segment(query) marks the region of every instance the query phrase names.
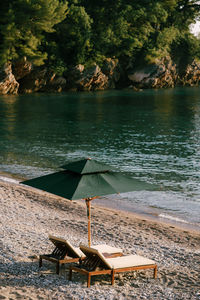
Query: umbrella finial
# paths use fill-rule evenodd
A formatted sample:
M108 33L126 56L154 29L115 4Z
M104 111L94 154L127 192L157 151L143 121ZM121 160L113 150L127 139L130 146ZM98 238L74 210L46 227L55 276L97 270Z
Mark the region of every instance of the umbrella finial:
M90 156L89 158L88 156L87 160L91 160Z

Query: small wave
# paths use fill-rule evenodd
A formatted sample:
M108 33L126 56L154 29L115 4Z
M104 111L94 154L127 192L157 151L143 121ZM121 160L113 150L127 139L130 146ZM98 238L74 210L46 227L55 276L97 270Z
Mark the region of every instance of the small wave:
M0 177L1 182L2 181L15 183L19 183L19 181L15 179L9 177L1 176Z
M185 220L181 219L177 217L175 217L165 214L159 214L160 219L161 218L163 218L176 222L182 223L191 224Z

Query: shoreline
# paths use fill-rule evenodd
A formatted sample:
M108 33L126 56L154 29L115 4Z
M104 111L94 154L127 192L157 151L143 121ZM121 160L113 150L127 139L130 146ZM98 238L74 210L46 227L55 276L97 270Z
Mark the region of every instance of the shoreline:
M154 223L160 224L167 227L176 229L181 231L193 233L198 234L200 234L200 228L196 228L195 225L189 224L182 224L181 222L177 222L172 220L165 220L165 219L155 215L146 213L139 213L126 210L122 210L116 209L112 207L105 207L102 205L93 203L94 206L105 210L107 211L114 212L119 213L117 214L129 215L138 219L149 222Z
M200 234L200 226L186 222L182 222L167 218L161 217L157 214L147 209L147 212L142 211L142 210L134 212L122 207L118 208L115 207L115 201L109 199L109 200L105 197L100 197L94 200L93 199L92 205L106 210L113 211L120 213L130 214L136 218L143 219L161 224L168 226L172 228L176 228L180 230L192 232L199 234ZM11 182L18 184L21 186L25 186L24 185L20 185L20 181L26 180L28 178L21 177L21 178L17 175L16 175L1 171L0 174L0 181ZM38 191L41 191L30 187L26 187L28 188ZM82 200L76 200L80 202ZM47 193L43 191L42 191L40 192Z
M136 211L129 210L120 206L120 208L116 208L116 205L115 200L111 200L106 197L100 197L94 200L93 199L92 205L101 208L111 211L115 211L119 213L131 214L133 216L140 219L144 219L148 221L151 221L163 224L164 225L169 226L172 228L174 227L181 230L186 231L193 232L199 234L200 234L200 226L197 225L199 224L193 224L182 220L180 221L175 220L177 219L173 219L162 217L160 217L160 215L152 211L152 212L147 207L147 212L143 212L140 208L139 211L134 212ZM28 179L17 175L1 171L0 174L0 181L12 182L20 185L19 182ZM36 190L38 190L33 188L29 187L31 189ZM80 202L82 200L76 200Z
M121 208L115 208L114 201L107 201L111 204L106 206L104 201L101 205L101 201L98 197L98 204L96 204L94 199L93 205L112 211L120 212L122 213L129 214L136 217L140 219L144 219L148 221L154 222L168 226L172 228L174 227L183 231L193 232L199 234L200 234L200 226L188 222L178 221L174 218L171 219L167 217L165 219L165 214L162 218L159 214L152 212L142 212L140 209L140 212L136 211L136 212L131 211Z
M43 299L57 299L61 300L72 299L76 300L83 299L129 300L134 299L166 299L170 300L179 299L200 300L200 279L199 275L200 245L200 235L193 232L185 231L160 223L141 218L132 214L92 205L92 244L106 244L121 248L125 254L137 254L154 260L158 266L158 278L153 280L151 271L145 271L129 273L125 273L117 277L114 286L110 286L110 279L106 276L100 276L92 280L91 288L86 288L86 277L75 274L72 282L68 280L68 269L67 264L63 267L59 276L55 273L55 265L47 262L39 270L38 266L38 258L40 254L52 252L52 245L49 241L48 236L50 234L69 240L75 247L82 243L87 245L87 222L86 209L84 201L72 201L61 198L36 189L19 184L13 178L13 182L5 181L0 181L0 212L1 234L0 271L1 278L0 295L6 299Z

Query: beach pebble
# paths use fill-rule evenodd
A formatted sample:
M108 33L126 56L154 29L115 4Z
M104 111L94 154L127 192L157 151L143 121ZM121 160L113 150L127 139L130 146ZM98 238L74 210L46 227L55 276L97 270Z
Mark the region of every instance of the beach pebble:
M50 253L54 247L47 236L50 234L67 239L76 247L81 243L87 244L87 221L85 203L68 201L58 197L20 185L15 182L0 182L0 273L1 278L0 289L0 299L51 300L96 300L127 300L131 299L168 300L200 300L200 234L185 231L159 223L140 219L122 212L118 212L96 206L92 206L92 243L97 244L106 244L117 247L122 248L124 253L141 255L155 260L158 265L158 278L154 279L152 270L125 273L116 275L114 287L110 285L110 276L106 275L92 278L91 288L87 289L86 276L77 273L73 275L73 281L68 280L68 267L63 265L59 277L55 272L55 265L46 261L40 270L38 263L39 254Z

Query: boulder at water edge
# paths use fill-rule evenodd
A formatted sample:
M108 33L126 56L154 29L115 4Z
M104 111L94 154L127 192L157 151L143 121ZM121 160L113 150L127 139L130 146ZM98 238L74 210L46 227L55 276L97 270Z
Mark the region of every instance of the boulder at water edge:
M141 88L170 88L175 86L177 78L176 70L176 66L172 63L170 59L165 58L161 61L159 61L153 64L148 64L144 65L141 67L133 67L132 70L128 70L128 77L134 86Z
M19 84L16 80L15 77L12 72L11 64L6 64L2 70L0 70L0 94L17 94L18 92Z
M108 77L103 73L98 65L94 64L94 65L86 69L85 69L83 65L78 65L73 68L66 74L65 75L67 82L67 88L69 89L73 89L81 91L88 91L103 90L108 88Z

